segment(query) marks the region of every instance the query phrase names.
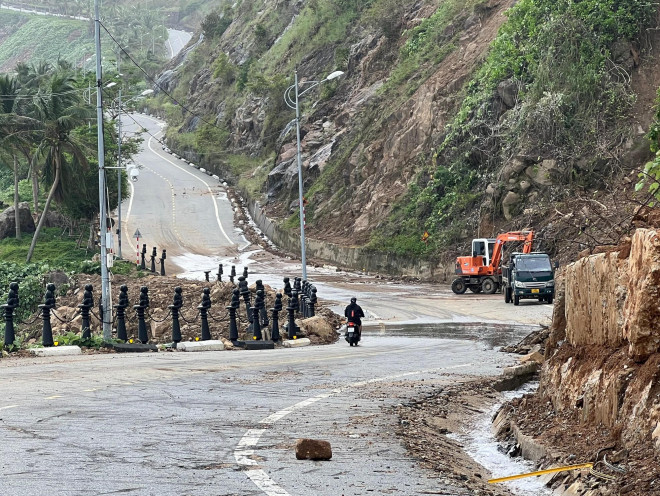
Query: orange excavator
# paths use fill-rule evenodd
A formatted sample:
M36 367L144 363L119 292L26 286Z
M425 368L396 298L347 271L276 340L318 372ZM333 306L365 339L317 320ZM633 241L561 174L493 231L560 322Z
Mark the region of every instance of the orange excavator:
M495 239L490 238L476 239L472 241L472 256L456 257L456 273L457 277L452 283L452 291L457 294L463 294L468 289L475 293L494 294L501 286L501 262L504 245L509 242L524 242L522 253L531 253L534 236L534 230L509 232L498 235Z

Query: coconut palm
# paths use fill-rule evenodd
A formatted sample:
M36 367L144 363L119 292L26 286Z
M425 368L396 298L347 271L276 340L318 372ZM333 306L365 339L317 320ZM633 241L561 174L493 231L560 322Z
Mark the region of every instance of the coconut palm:
M77 140L72 133L75 128L82 125L93 116L92 109L83 105L80 92L75 90L74 79L68 74L60 71L52 74L46 85L38 90L32 100L31 118L40 124L39 134L40 140L35 153L37 159L44 159L43 168L44 178L51 186L27 256L27 263L31 260L32 254L52 201L61 201L67 196L77 193L84 183L78 180L76 170L89 167L83 145Z
M13 161L14 185L15 230L15 235L16 239L21 239L20 218L20 214L18 206L19 200L18 182L19 184L18 171L17 148L19 146L19 140L13 126L0 126L0 145L4 151L8 153ZM18 94L18 86L16 78L7 74L0 76L0 109L3 114L12 114Z

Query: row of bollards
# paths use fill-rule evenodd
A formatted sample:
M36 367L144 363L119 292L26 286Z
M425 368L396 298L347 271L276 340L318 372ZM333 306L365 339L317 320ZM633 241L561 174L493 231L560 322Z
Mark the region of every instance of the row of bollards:
M152 273L156 273L157 248L153 247L150 259L150 270ZM160 259L157 260L160 266L160 275L165 277L165 261L167 257L166 254L166 249L163 249ZM147 245L143 243L141 253L141 261L139 267L142 270L146 270L146 263Z
M266 309L265 287L260 279L255 282L254 302L247 281L248 272L246 267L242 276L238 277L238 286L233 289L230 304L225 307L228 316L229 340L237 344L239 338L238 334L241 303L245 305L245 317L249 323L248 330L254 340L263 340L265 330L273 342L281 340L279 314L283 309L282 297L286 295L288 299L286 310L288 318L284 327L288 339L294 339L300 335L300 329L295 322L296 312L304 318L314 316L317 302L316 287L296 277L292 288L289 277L285 278L283 293L276 293L273 308ZM43 304L39 305L39 317L43 320L42 331L42 344L46 347L54 345L51 323L51 314L56 311L55 284L48 283ZM15 340L14 313L19 304L19 284L12 281L6 304L0 306L3 312L5 321L5 347L12 346ZM88 284L84 286L83 298L75 315L66 322L55 313L55 317L62 322L69 323L80 314L81 317L81 333L83 339L90 339L92 334L90 322L90 316L94 307L93 286ZM140 289L139 301L133 308L137 322L137 340L144 344L150 340L147 327L148 311L150 304L147 287L143 285ZM122 285L119 290L118 303L113 306L115 310L117 340L128 342L127 326L127 309L130 305L127 285ZM172 305L168 305L169 313L165 319L172 317L172 342L176 344L182 340L180 320L183 306L183 293L181 287L175 287ZM212 319L210 289L203 288L201 302L197 307L201 330L201 340L210 340L209 315ZM222 264L217 273L222 275ZM233 265L232 273L236 274Z

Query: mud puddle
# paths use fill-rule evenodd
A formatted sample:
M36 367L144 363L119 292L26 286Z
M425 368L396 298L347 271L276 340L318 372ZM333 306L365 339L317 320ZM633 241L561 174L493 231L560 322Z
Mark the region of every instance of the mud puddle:
M538 330L539 326L532 325L485 323L465 323L448 322L444 323L409 324L399 325L393 324L377 327L369 327L365 322L363 333L365 337L395 337L448 339L469 340L482 342L491 348L497 348L516 343L531 333Z

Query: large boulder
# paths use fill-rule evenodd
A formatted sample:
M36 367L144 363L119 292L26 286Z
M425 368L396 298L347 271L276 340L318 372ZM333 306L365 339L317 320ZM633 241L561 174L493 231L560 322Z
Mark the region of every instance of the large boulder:
M0 239L15 236L15 207L12 206L0 213ZM19 212L19 219L21 231L23 233L31 233L35 232L35 224L30 211L29 205L26 201L18 204Z

